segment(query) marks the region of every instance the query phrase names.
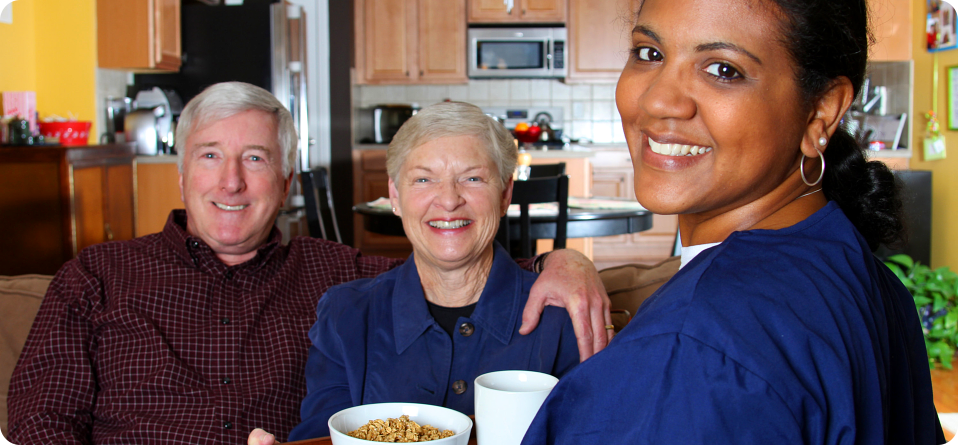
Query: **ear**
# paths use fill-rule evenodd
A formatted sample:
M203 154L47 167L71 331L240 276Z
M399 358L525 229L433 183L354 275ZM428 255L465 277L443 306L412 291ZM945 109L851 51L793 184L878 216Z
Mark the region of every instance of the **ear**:
M181 194L181 200L185 205L186 201L185 199L184 184L184 175L182 171L182 169L179 173L179 186Z
M389 196L391 205L393 210L394 214L401 217L402 210L399 201L398 190L392 178L389 178L388 183Z
M285 202L288 197L291 186L292 179L296 173L292 170L285 180L284 189L284 196L283 201Z
M511 203L511 201L514 183L514 179L510 177L507 182L503 190L501 198L501 212L500 217L506 215L508 208Z
M841 120L850 107L854 99L854 90L850 81L847 77L841 76L836 79L815 103L809 114L808 122L801 146L801 152L811 159L819 156L819 152L824 152L828 144L824 146L818 142L823 137L830 141L832 137L838 130Z

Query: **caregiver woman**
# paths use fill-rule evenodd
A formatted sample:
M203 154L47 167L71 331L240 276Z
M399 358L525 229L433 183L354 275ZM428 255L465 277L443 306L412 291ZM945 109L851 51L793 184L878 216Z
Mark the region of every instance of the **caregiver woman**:
M679 214L683 268L641 307L634 319L604 350L563 377L541 409L522 443L591 444L725 443L748 444L932 444L945 442L934 408L925 348L912 297L871 251L901 237L900 206L893 174L881 163L867 161L840 121L862 86L869 44L865 0L644 0L635 18L630 57L619 80L616 97L635 170L635 191L640 204L659 214Z

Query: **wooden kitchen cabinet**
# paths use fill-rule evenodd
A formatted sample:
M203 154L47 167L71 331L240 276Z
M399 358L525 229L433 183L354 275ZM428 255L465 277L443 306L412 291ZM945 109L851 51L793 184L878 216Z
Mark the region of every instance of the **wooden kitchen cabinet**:
M133 238L135 225L133 171L134 149L129 143L103 146L73 147L22 147L0 148L0 231L8 235L0 239L0 275L13 275L29 273L53 274L66 262L87 246L111 240L124 240Z
M137 218L135 236L139 237L162 231L172 210L184 208L179 187L179 174L175 156L140 156L136 164L137 210Z
M180 0L97 0L97 38L99 67L139 71L179 71L181 61Z
M569 60L567 82L616 81L629 57L629 52L631 41L631 20L638 6L638 0L569 0L568 39Z
M356 34L356 61L357 83L365 84L464 83L468 81L466 73L466 39L465 0L355 0Z
M354 150L353 149L353 203L369 202L381 197L388 197L388 175L386 171L386 149ZM407 258L412 251L412 245L406 237L382 235L366 231L364 227L363 216L354 212L354 246L366 255L371 255L401 258Z
M869 61L908 61L912 59L912 9L910 0L868 0L870 27L876 42L869 47Z
M469 0L468 23L499 23L518 22L541 23L565 23L567 15L566 9L567 5L566 0Z
M654 264L671 256L672 250L677 229L677 217L673 215L654 215L652 229L633 234L597 238L593 238L593 261L598 269L630 263ZM597 151L593 160L593 176L592 195L598 197L611 196L635 199L634 186L634 173L628 149Z

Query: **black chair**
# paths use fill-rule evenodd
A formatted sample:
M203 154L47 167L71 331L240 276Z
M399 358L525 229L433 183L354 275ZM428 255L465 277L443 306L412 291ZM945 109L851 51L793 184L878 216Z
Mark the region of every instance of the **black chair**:
M329 176L325 168L321 167L310 171L305 171L300 174L303 190L309 235L315 238L320 238L343 243L336 219L330 187Z
M562 163L548 164L530 165L530 178L552 177L566 174L565 168L565 164L563 161Z
M520 233L518 250L512 247L510 236L510 220L508 216L502 217L497 235L497 239L510 254L524 258L529 258L535 254L534 243L535 239L532 237L529 210L529 204L558 202L558 211L556 229L554 240L554 249L561 249L566 247L568 212L568 175L562 174L556 176L532 178L525 181L515 181L513 187L512 204L518 204L520 208L519 228Z

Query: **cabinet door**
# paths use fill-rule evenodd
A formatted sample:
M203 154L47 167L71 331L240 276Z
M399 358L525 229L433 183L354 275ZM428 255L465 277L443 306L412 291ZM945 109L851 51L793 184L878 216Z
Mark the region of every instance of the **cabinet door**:
M450 82L467 82L466 69L466 37L465 0L418 0L418 48L419 80L425 82L431 81Z
M621 170L602 170L596 169L593 174L592 195L598 197L612 197L627 198L632 197L633 193L631 180L633 175L631 171Z
M507 22L516 20L517 3L521 0L469 0L468 21L472 23Z
M141 236L162 231L170 213L174 209L184 208L179 187L179 172L175 163L146 163L138 162L136 166L137 199L136 203L137 207L135 236Z
M98 25L97 30L98 65L102 68L146 70L178 70L181 62L180 27L180 0L98 0L96 4Z
M363 78L370 83L378 81L398 81L405 82L410 80L411 61L415 50L415 42L412 41L415 36L415 0L359 0L358 4L363 4L361 23L364 43L363 52Z
M105 167L106 193L104 211L105 216L104 229L106 240L128 240L134 237L135 226L133 168L129 163L121 165L113 165Z
M631 18L635 10L635 0L611 0L607 1L569 0L570 15L568 20L569 56L568 78L570 81L583 80L617 80L629 56L631 23Z
M71 216L74 236L73 240L74 256L85 247L103 242L107 240L105 228L104 207L105 188L104 167L91 167L77 168L73 169L73 188L71 192L73 204L73 213Z
M180 6L180 0L155 0L155 13L154 64L156 68L175 71L181 67L181 53Z
M566 0L516 0L520 3L519 18L520 21L529 22L543 22L564 23L566 20ZM595 3L607 3L607 0L599 1L592 0Z

